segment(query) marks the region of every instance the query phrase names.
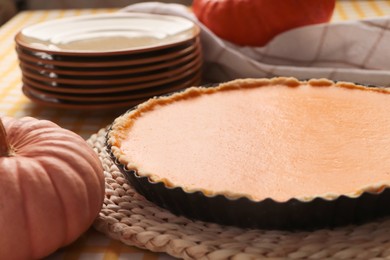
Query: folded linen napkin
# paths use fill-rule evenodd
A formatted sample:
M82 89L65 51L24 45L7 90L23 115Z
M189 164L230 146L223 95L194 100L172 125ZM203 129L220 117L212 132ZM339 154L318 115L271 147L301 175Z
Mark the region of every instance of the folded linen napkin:
M280 34L263 47L244 47L235 45L218 37L200 22L186 6L178 4L168 4L156 2L148 2L128 6L119 11L126 12L142 12L182 16L192 20L200 26L204 60L205 64L204 76L207 81L214 82L221 82L237 78L287 76L292 76L300 79L317 78L325 78L381 86L390 86L390 16L371 19L314 25L297 28Z

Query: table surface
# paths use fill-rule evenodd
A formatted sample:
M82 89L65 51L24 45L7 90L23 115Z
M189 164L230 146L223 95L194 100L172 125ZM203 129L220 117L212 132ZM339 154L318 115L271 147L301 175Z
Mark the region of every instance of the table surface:
M25 11L20 13L0 28L0 115L6 115L14 117L32 116L37 118L50 120L61 126L77 133L86 139L91 135L112 122L115 118L126 110L82 111L50 108L33 104L22 92L21 74L15 50L14 39L15 34L22 28L43 21L70 16L99 13L115 12L115 9L81 9L77 10L71 10ZM126 245L118 241L109 238L91 228L71 245L57 251L46 259L171 259L168 255L154 253ZM390 0L338 0L332 22L367 18L386 15L390 15Z

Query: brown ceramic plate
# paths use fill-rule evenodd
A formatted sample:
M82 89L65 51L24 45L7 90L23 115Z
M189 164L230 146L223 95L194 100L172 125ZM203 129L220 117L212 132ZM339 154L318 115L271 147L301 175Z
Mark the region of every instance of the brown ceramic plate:
M199 35L200 29L196 24L189 20L181 17L175 16L140 13L118 13L79 16L53 20L32 25L23 29L16 35L15 39L16 43L24 48L34 52L44 52L50 54L66 56L106 56L123 55L135 53L143 53L180 45L190 40Z
M24 84L23 87L23 91L26 91L38 98L39 97L44 100L49 100L54 99L58 101L65 102L69 101L74 102L109 102L116 101L120 102L127 101L137 101L141 99L146 99L154 96L163 94L168 93L199 84L200 82L200 73L191 76L190 78L178 81L171 84L145 90L141 90L110 93L106 94L77 94L61 93L49 91L44 90L37 88Z
M144 89L159 86L164 84L168 84L182 79L187 77L199 71L202 67L202 63L200 62L189 69L180 74L156 80L146 80L142 82L127 84L116 84L94 85L88 84L90 85L66 84L58 83L54 81L43 81L35 79L30 77L24 73L22 77L22 80L25 84L30 85L36 88L51 90L57 92L60 90L60 92L65 92L67 88L69 93L87 93L85 92L94 93L110 93L120 91L128 91L133 90Z
M119 102L115 101L111 102L75 102L65 101L53 98L47 98L43 96L32 93L27 89L23 88L22 90L25 96L38 105L49 107L60 108L64 109L87 110L94 110L115 109L124 108L134 106L146 100L146 99L135 100Z
M190 41L182 45L155 51L139 54L131 54L118 56L98 57L100 56L80 57L70 57L50 54L43 52L35 52L21 48L18 44L15 49L20 60L35 63L39 65L48 65L71 68L99 68L114 67L138 65L154 63L176 58L186 55L195 51L195 49L199 47L199 38L195 38Z
M135 106L147 100L150 97L141 98L129 99L131 100L109 101L104 102L98 101L72 101L49 97L44 94L43 95L38 93L33 92L27 87L22 87L22 90L25 96L29 98L33 102L39 105L47 107L51 107L64 109L87 110L97 110L114 109L118 109ZM200 82L200 78L194 81L194 84L197 84ZM178 90L185 86L184 83L183 85L178 86ZM193 84L189 84L188 86L192 86ZM168 90L165 91L169 92Z
M165 68L157 70L153 72L133 73L111 76L113 75L105 76L107 75L82 76L78 75L74 76L64 75L59 75L52 73L42 74L42 71L33 70L20 63L20 67L24 76L43 82L48 82L51 84L65 84L82 86L86 85L91 86L114 85L121 84L130 84L143 82L147 81L164 79L174 77L178 75L182 75L184 73L191 73L195 70L199 69L201 62L201 56L199 55L189 61L185 61L179 64Z

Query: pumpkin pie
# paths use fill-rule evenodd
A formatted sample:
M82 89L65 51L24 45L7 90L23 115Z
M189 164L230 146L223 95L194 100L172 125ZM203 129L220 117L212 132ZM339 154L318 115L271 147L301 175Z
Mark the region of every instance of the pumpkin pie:
M271 79L239 79L212 87L193 87L171 95L153 98L129 111L115 120L108 133L107 140L108 150L118 165L141 194L160 205L176 213L203 220L243 226L267 228L298 228L328 226L357 222L390 213L382 204L389 202L390 168L390 157L386 152L390 146L390 92L384 88L369 87L346 82L335 82L324 79L301 81L294 78L279 77Z

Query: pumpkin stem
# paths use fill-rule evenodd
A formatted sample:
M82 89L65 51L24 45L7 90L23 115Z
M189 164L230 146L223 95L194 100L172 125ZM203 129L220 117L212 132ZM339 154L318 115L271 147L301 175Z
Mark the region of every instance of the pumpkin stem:
M1 117L0 120L0 157L9 156L11 156L12 152L11 146L10 145L8 141L7 134L3 123Z

